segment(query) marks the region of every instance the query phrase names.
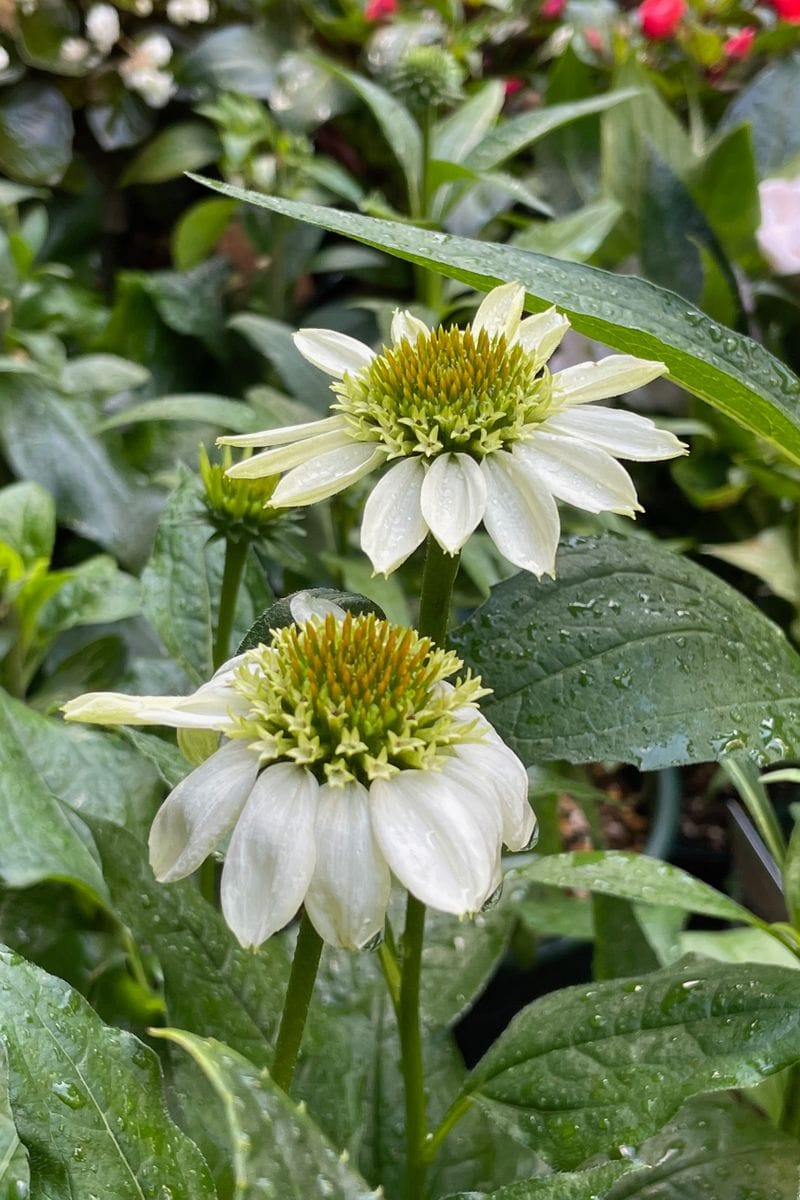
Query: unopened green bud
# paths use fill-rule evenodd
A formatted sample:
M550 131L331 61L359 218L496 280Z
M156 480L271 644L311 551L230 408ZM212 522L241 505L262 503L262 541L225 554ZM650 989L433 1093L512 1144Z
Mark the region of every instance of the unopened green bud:
M232 478L225 474L232 464L231 447L224 447L220 462L212 463L204 446L200 447L199 470L204 489L204 502L211 522L219 532L234 541L243 538L255 540L282 518L283 513L271 507L270 500L279 479L278 475L255 478Z
M453 55L439 46L422 45L411 48L394 68L389 79L389 88L413 111L418 112L451 106L459 100L462 94L462 70Z

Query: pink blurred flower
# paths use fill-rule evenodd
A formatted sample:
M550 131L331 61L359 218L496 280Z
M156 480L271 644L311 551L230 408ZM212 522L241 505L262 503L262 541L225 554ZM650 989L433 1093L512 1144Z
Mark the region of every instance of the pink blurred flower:
M723 50L727 59L744 59L750 54L755 36L755 28L747 27L740 30L724 42Z
M505 96L508 97L512 96L521 90L524 86L524 82L522 79L515 77L510 77L504 81L504 88Z
M673 36L686 10L686 0L643 0L638 9L641 27L646 37L653 39L665 39Z
M591 49L597 53L601 53L605 48L605 43L602 35L599 30L592 27L587 27L584 31L584 35L587 43Z
M800 175L793 180L781 179L768 179L759 183L759 195L761 211L761 222L756 235L760 250L776 274L781 275L800 274Z
M367 0L364 11L365 20L372 22L393 16L397 11L399 6L397 0Z
M800 0L770 0L779 17L786 22L794 24L800 24Z
M547 20L556 20L560 18L563 13L566 6L566 0L543 0L540 10L540 15Z

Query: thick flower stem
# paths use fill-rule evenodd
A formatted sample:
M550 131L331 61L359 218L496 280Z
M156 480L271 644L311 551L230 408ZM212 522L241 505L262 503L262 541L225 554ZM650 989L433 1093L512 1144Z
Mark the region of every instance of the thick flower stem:
M419 1014L421 963L426 910L424 905L409 893L407 902L406 923L403 938L403 967L399 1011L399 1027L402 1056L401 1064L404 1083L407 1157L406 1180L406 1193L408 1200L423 1200L426 1170L425 1146L427 1135L427 1119L421 1032Z
M288 1093L292 1081L315 981L322 948L322 941L305 912L301 920L276 1046L275 1055L271 1074L275 1083Z
M229 657L231 635L235 614L238 594L246 560L249 543L245 537L239 540L226 539L225 557L216 633L213 651L213 666L216 671Z
M422 584L418 628L421 634L429 637L439 645L443 643L448 625L451 597L459 566L459 555L450 555L442 549L431 535L428 535L426 554Z

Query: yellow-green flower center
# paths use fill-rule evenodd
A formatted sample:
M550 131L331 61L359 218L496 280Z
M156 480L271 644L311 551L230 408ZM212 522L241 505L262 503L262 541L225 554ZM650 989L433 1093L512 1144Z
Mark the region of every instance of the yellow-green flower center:
M251 704L247 715L237 717L230 736L247 740L266 763L284 759L309 767L321 782L342 785L353 779L366 784L377 778L389 778L403 769L437 770L458 742L480 740L480 732L456 710L472 705L488 690L468 674L451 688L440 685L463 665L453 652L441 650L412 630L390 624L372 614L354 616L349 613L340 621L332 617L274 631L271 643L248 651L231 684Z
M503 335L490 338L483 329L476 337L470 328L453 328L422 334L413 342L406 339L374 359L367 368L332 385L339 398L333 407L343 414L358 440L383 442L393 458L417 453L430 457L446 452L464 452L480 458L519 440L530 426L543 420L549 406L551 387L549 371L538 367L535 358L518 344L508 345Z

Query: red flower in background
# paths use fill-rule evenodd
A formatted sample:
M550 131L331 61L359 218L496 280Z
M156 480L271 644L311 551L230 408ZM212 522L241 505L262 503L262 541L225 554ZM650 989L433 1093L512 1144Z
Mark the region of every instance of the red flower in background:
M673 36L686 10L686 0L643 0L638 9L641 27L646 37L653 39L664 39Z
M540 15L547 20L556 20L560 18L564 11L566 4L566 0L543 0L540 10Z
M515 77L510 77L504 81L504 91L506 97L510 97L520 91L524 86L524 82L522 79Z
M364 11L364 15L366 20L373 22L383 18L392 16L398 11L398 4L397 0L367 0Z
M753 42L755 38L755 29L748 27L740 30L729 38L724 44L723 49L726 58L731 59L743 59L747 57L751 51Z
M800 24L800 0L770 0L780 18L785 21L794 24Z

